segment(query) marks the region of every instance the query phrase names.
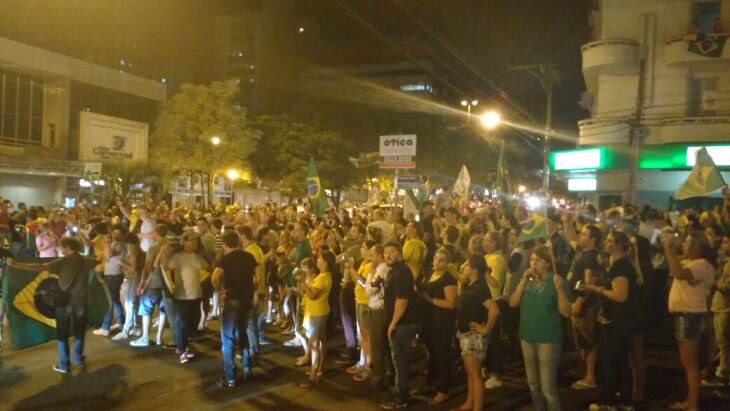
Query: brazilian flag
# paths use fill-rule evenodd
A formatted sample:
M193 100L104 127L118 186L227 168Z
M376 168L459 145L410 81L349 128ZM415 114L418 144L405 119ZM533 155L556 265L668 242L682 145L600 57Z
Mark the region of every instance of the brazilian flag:
M520 243L531 240L534 240L547 237L546 212L544 205L532 212L528 221L523 224L520 234L516 241Z
M718 58L722 56L726 39L725 37L716 37L712 38L702 39L695 41L688 41L688 51L697 54L707 57Z
M21 349L46 342L56 338L56 330L55 309L51 303L50 292L57 287L58 279L58 274L45 271L39 273L26 271L11 267L5 267L2 282L2 292L4 308L9 324L9 334L11 342L15 348ZM87 316L87 321L89 328L100 324L110 305L106 287L92 270L89 274L89 286ZM54 259L36 259L29 262L40 263L46 263Z
M322 217L327 206L327 201L318 173L314 159L310 157L308 168L306 183L307 187L307 192L310 203L317 216L318 217Z

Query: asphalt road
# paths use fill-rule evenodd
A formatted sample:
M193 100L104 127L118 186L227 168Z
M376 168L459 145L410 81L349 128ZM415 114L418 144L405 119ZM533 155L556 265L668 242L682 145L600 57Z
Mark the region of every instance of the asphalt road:
M126 341L117 342L88 334L86 351L88 365L82 373L75 369L70 375L61 375L50 370L56 359L56 344L52 342L23 350L14 350L8 346L7 334L0 358L0 409L95 410L99 409L172 410L238 409L243 410L379 410L377 403L388 393L371 393L366 384L353 381L341 366L328 360L323 382L311 390L299 389L298 384L304 380L306 368L294 368L294 361L300 353L300 349L283 347L280 343L284 338L271 330L268 334L276 343L265 347L265 354L248 382L233 389L221 389L216 386L222 367L217 331L218 323L214 321L202 339L193 343L199 357L185 365L180 365L174 352L157 347L131 348ZM639 409L662 410L685 395L684 382L675 350L671 343L660 344L648 343L647 402ZM485 410L529 410L531 405L523 371L517 362L507 367L502 388L486 392ZM566 410L585 410L598 393L594 391L575 392L568 387L575 379L567 372L576 365L575 354L566 353L561 362L561 396ZM463 372L458 372L450 401L439 407L430 407L423 402L413 402L411 410L448 410L461 404L465 395ZM730 410L730 402L725 402L712 395L712 389L703 389L703 410ZM413 360L413 370L424 370L425 352L416 350ZM331 357L343 343L339 335L329 342ZM412 388L423 387L424 377L420 374L412 383Z

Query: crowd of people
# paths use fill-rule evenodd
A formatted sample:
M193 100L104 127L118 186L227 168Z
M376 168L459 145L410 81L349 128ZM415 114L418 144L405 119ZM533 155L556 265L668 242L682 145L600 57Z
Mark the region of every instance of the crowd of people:
M268 343L264 329L291 336L283 345L302 348L294 366L310 367L301 389L313 389L321 380L328 359L327 339L341 327L345 345L333 361L345 365L353 380L377 391L392 389L381 406L386 409L407 408L410 396L425 398L433 405L449 401L456 371L466 374L467 395L457 410L483 410L485 391L501 388L505 364L522 360L535 410L562 410L558 386L559 362L564 349L576 350L586 372L570 386L575 390L596 390L591 410L630 410L644 398L645 366L642 337L656 333L671 319L686 380L687 398L671 408L698 411L701 383L727 384L730 376L730 214L730 193L725 189L725 204L708 210L661 212L646 205L640 209L630 204L599 211L591 205L552 205L545 214L546 236L524 240L522 234L536 223L526 204L513 199L470 201L444 196L423 203L418 215L403 216L400 209L368 208L345 204L318 217L301 205L211 208L139 204L131 208L120 201L107 207L87 205L68 210L14 205L6 200L0 205L0 234L7 266L33 271L48 270L60 274L60 299L56 311L60 360L52 369L62 373L83 365L88 271L93 269L111 294L111 308L93 335L128 341L133 348L157 345L173 348L181 365L196 358L193 341L210 321L220 321L223 367L220 387L234 387L246 379ZM411 351L423 346L427 354L426 388L411 390ZM62 258L35 263L20 262L29 257ZM165 342L164 324L168 323L172 339ZM74 335L73 353L67 339ZM149 335L156 321L157 335Z

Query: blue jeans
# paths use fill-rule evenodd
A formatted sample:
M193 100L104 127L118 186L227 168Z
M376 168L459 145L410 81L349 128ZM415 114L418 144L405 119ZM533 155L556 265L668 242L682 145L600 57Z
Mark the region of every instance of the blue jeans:
M408 397L408 388L411 344L418 330L418 324L408 324L406 325L398 325L392 336L391 347L391 352L392 360L395 370L395 385L393 388L393 398L404 400Z
M263 337L264 328L263 327L263 312L262 307L264 299L263 295L259 295L258 302L250 308L247 323L246 331L248 338L250 353L252 355L258 354L260 347L260 341Z
M124 274L118 275L104 275L104 281L108 290L109 291L112 305L103 320L101 328L105 330L109 330L112 322L112 314L116 317L117 324L121 326L124 324L124 311L120 296L121 288L124 278Z
M178 354L184 353L187 349L187 343L189 338L196 329L197 331L197 325L200 318L200 309L201 299L181 300L176 299L174 303L176 311L175 330L175 336Z
M68 371L71 361L75 364L83 364L85 359L83 353L85 336L87 321L87 308L86 301L77 301L75 295L66 307L56 307L56 325L59 360L59 365ZM73 355L70 361L69 357L69 338L72 332L74 337ZM73 323L73 329L70 327Z
M234 360L234 348L237 341L239 344L244 361L242 361L244 370L249 366L246 361L248 357L245 352L248 347L248 341L246 328L252 308L251 304L240 300L228 299L223 302L223 308L221 316L221 334L223 365L225 378L230 381L235 379L236 368Z
M521 344L525 367L526 374L534 409L538 411L558 411L562 410L558 392L558 368L561 352L561 344L537 343L533 343L521 340Z

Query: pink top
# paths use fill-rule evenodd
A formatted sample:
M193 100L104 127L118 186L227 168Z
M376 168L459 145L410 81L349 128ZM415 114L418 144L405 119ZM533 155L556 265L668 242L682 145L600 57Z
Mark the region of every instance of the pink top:
M57 252L56 247L57 246L55 237L47 234L48 233L44 233L37 236L36 239L36 246L39 253L39 257L43 258L54 257L58 256Z

